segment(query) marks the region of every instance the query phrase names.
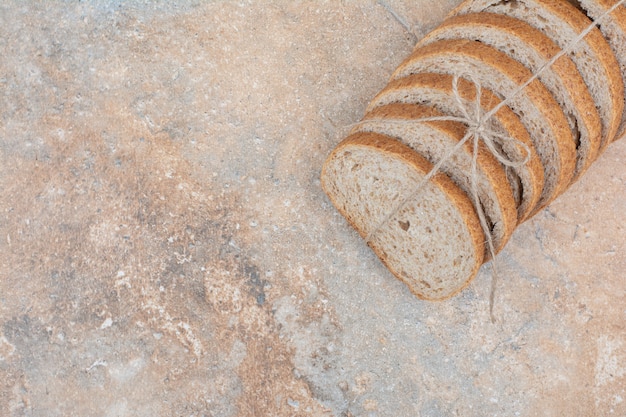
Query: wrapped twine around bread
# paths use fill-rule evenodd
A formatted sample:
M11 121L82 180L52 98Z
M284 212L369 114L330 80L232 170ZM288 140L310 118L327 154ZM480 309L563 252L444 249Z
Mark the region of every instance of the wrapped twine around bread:
M562 57L573 51L585 38L590 33L618 8L624 4L626 0L619 0L596 19L565 47L548 60L535 71L531 72L532 76L514 90L489 111L483 110L481 101L482 87L474 75L469 73L454 76L452 82L452 94L460 116L439 116L407 119L403 120L385 119L385 123L409 126L416 123L433 122L460 122L467 127L465 135L438 160L427 174L410 191L406 190L407 194L382 219L379 223L374 225L364 237L370 247L373 239L405 206L417 199L421 191L440 171L446 162L450 159L470 141L472 146L471 159L471 169L469 173L470 196L485 237L487 255L492 259L491 266L493 271L489 301L490 318L494 321L493 308L498 276L495 258L496 250L487 216L480 200L478 187L479 179L478 169L479 147L482 143L502 166L512 168L519 168L529 163L532 153L527 144L506 134L499 133L489 127L490 121L503 107L507 106L545 71L551 67ZM466 79L472 83L475 89L475 101L464 101L459 90L459 79ZM502 144L508 143L525 151L526 157L520 160L512 159L501 150ZM380 3L410 32L409 26L382 1ZM372 121L364 120L355 125L366 126Z
M503 101L489 112L484 112L481 106L482 88L470 73L463 77L472 82L476 89L476 100L469 103L464 103L458 89L459 76L453 77L452 88L455 100L464 117L448 116L440 116L420 118L407 121L403 120L387 121L395 124L404 125L418 122L447 121L459 122L468 126L466 135L440 159L407 197L403 200L364 238L368 245L382 227L388 222L408 203L419 196L421 189L440 171L441 167L469 141L472 141L472 152L470 178L472 197L481 226L485 235L488 252L492 260L492 285L490 293L490 315L493 322L493 303L498 275L495 257L496 253L491 232L478 192L478 181L477 164L479 144L482 141L494 156L498 162L505 166L515 168L527 164L531 156L531 150L525 143L509 136L490 129L487 124L502 106L506 105L507 100ZM524 149L526 156L522 161L512 160L494 145L508 141ZM359 124L367 124L369 121L364 121Z

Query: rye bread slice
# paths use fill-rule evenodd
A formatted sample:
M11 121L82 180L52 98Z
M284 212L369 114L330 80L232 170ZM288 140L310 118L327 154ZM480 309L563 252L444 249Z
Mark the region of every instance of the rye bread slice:
M538 206L542 208L567 189L573 177L576 163L576 146L563 111L547 89L536 79L514 97L514 92L533 76L531 72L521 64L494 48L476 41L466 40L447 40L433 43L416 49L408 59L396 69L391 78L395 79L421 72L431 72L462 76L470 74L484 87L492 91L502 99L508 98L508 105L518 116L530 134L536 149L544 164L545 173L544 192Z
M351 133L364 132L372 132L386 135L395 138L408 146L434 165L447 156L446 162L442 165L441 170L446 175L473 200L472 171L473 145L471 141L466 142L465 146L453 155L449 155L450 151L466 135L467 127L461 123L445 121L418 122L419 119L444 115L434 108L413 104L394 103L386 106L379 107L368 113L362 121L354 127ZM502 249L517 226L517 211L514 197L504 169L481 141L478 148L476 163L477 171L476 183L480 204L485 214L496 253Z
M389 137L371 133L358 133L343 140L330 155L323 166L321 178L323 188L334 205L363 238L371 237L368 244L393 274L407 285L415 295L423 299L438 300L450 297L462 290L476 274L484 258L484 236L471 200L443 172L426 181L417 193L417 187L433 166L405 145Z
M507 106L503 106L488 123L489 129L510 137L526 145L532 154L527 164L506 170L509 183L513 191L518 211L518 222L522 222L529 217L536 208L543 192L544 178L544 168L527 131L517 116ZM372 100L368 107L368 111L373 111L378 107L393 103L412 103L430 106L445 114L458 117L463 116L453 92L453 77L448 75L428 73L420 73L401 79L393 81ZM465 105L472 106L476 99L476 89L474 85L466 80L460 79L458 85L459 94ZM511 160L522 161L526 155L525 150L509 141L501 144L502 150ZM481 96L481 109L486 113L500 103L500 99L488 90L483 89Z
M609 44L620 66L623 83L626 87L626 6L622 5L616 9L608 16L601 21L598 27ZM610 9L619 0L570 0L583 10L592 19L597 19ZM616 139L622 138L626 133L626 106L621 119Z
M610 47L597 27L587 35L569 54L570 58L575 63L593 98L602 120L602 141L600 152L616 137L624 109L624 86L618 63ZM524 21L541 31L562 49L566 48L593 22L569 2L562 0L467 0L452 11L450 15L485 12L507 15Z
M468 39L478 41L495 48L521 63L532 72L535 73L560 51L560 48L541 32L523 21L507 16L489 13L474 13L451 17L420 41L419 46L447 39ZM564 56L540 73L539 79L557 101L566 115L570 130L577 144L577 162L574 177L575 181L588 168L598 155L602 138L602 130L600 116L585 83L574 64L568 56Z

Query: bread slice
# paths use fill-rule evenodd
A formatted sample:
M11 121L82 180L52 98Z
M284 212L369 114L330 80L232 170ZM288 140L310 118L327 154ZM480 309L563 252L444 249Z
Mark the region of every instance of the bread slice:
M440 172L418 190L415 190L432 168L431 164L408 147L389 137L371 133L360 133L348 137L335 148L324 164L321 177L323 188L335 206L363 238L370 238L368 244L393 274L408 285L412 292L418 297L431 300L441 300L452 296L462 290L476 274L484 258L484 236L471 200L444 174Z
M598 29L594 29L568 54L575 63L593 98L602 120L602 137L601 152L616 137L624 108L624 86L618 63L609 46ZM450 13L453 15L482 12L487 12L511 16L524 21L541 31L562 49L568 48L581 32L588 28L593 23L581 11L567 1L559 0L470 0L464 2Z
M513 95L532 75L528 69L502 52L479 42L468 40L449 40L436 42L416 49L408 59L396 69L391 78L395 79L421 72L433 72L461 76L472 74L481 85L495 93L502 99L508 98L508 105L519 117L533 139L536 149L544 163L545 174L544 193L538 204L542 208L567 189L573 177L576 163L576 146L563 111L547 89L536 79L517 95Z
M622 5L616 9L608 16L601 21L598 27L609 44L620 66L623 83L626 87L626 6ZM597 19L610 9L619 0L569 0L574 2L577 6L586 12L591 19ZM621 138L626 134L626 107L621 120L616 139Z
M535 73L560 51L559 47L538 30L520 20L511 17L489 13L475 13L451 17L420 41L420 46L447 39L468 39L478 41L495 48L521 63L532 72ZM557 101L566 115L570 131L576 142L577 148L577 163L574 175L574 181L585 171L597 157L601 144L602 136L600 116L585 83L574 64L568 56L563 56L540 74L539 79Z
M527 131L519 119L508 107L504 105L488 123L488 127L499 134L506 135L526 145L532 154L527 164L506 170L509 183L514 193L514 197L518 208L518 222L524 221L535 210L543 192L544 176L544 168ZM373 99L368 107L368 112L373 112L377 107L387 105L391 103L415 103L431 106L443 113L458 117L462 116L462 112L453 94L453 77L447 75L427 73L420 73L401 79L393 81ZM459 95L466 105L473 105L476 99L476 90L474 84L460 78L458 86ZM502 150L511 160L522 161L526 155L524 150L511 141L502 143ZM489 111L501 102L492 92L483 89L481 96L481 106L484 112Z
M364 120L355 126L351 133L364 132L372 132L387 135L399 140L414 150L432 164L436 164L444 158L448 157L440 169L469 196L473 195L472 165L473 155L473 145L470 140L457 152L450 156L450 152L466 134L467 127L461 123L446 121L418 122L419 119L444 115L434 108L413 104L396 103L376 108L365 116ZM491 237L496 253L503 248L517 225L517 210L513 194L504 169L483 143L480 143L477 155L477 172L476 183L479 200L491 231Z

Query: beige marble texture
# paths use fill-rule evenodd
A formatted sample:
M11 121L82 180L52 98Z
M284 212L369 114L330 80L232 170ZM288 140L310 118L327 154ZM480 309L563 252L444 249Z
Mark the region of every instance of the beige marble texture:
M19 416L626 416L626 141L614 143L581 180L551 206L520 227L498 259L500 278L495 305L496 324L489 321L488 298L492 272L486 267L468 289L451 301L432 303L417 300L382 265L333 207L320 189L319 174L325 158L412 47L415 39L376 1L142 1L138 0L44 1L3 0L0 9L0 416ZM458 1L387 1L419 36L433 28Z

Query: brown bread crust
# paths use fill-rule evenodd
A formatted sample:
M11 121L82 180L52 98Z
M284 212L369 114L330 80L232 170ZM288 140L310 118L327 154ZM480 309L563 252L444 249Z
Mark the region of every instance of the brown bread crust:
M481 142L478 149L477 160L477 165L487 180L498 205L497 211L501 214L501 218L491 218L492 222L498 222L502 230L501 238L494 237L494 242L496 253L502 249L514 231L517 225L517 211L514 197L505 172L502 166L488 149L485 144ZM383 124L385 119L404 120L416 120L428 117L441 116L445 115L434 108L415 104L395 103L377 108L365 115L364 120L379 119ZM448 121L432 121L423 123L430 126L455 142L462 140L466 134L468 128L461 123ZM471 157L473 153L473 145L470 139L464 146L464 151ZM470 190L464 190L471 199ZM401 137L397 139L409 146ZM463 184L457 184L459 188L464 189ZM420 155L426 159L428 159L426 155ZM433 164L438 161L429 161ZM416 149L412 148L415 152L419 153Z
M542 195L544 180L544 167L527 130L512 110L506 106L502 106L494 116L494 117L511 137L525 144L531 152L531 158L527 164L515 171L524 171L528 180L526 186L522 190L522 201L518 210L518 222L520 223L527 219L532 213L538 209L538 204ZM452 83L454 77L444 74L420 73L403 78L391 81L371 102L366 111L370 112L376 108L380 99L390 92L424 88L438 91L453 97ZM461 99L471 102L476 101L476 90L474 84L460 78L458 86ZM484 111L489 111L502 101L490 91L483 88L481 98L481 106Z
M564 55L554 63L549 70L559 79L559 84L555 88L564 87L566 94L565 100L568 100L575 109L577 122L571 129L584 128L585 136L581 140L586 140L586 146L579 147L578 160L574 180L578 179L589 167L597 157L602 143L602 126L600 116L596 108L595 103L584 81L574 63L568 56ZM549 38L540 31L525 22L509 16L483 12L456 16L452 16L425 37L418 45L423 45L433 42L442 34L453 29L459 31L461 37L464 28L471 29L489 28L517 38L528 48L534 50L544 61L548 61L560 52L560 48ZM587 152L581 153L585 147ZM500 50L510 56L508 52ZM481 41L483 39L472 39Z
M532 137L536 150L542 145L541 141L549 140L553 142L554 146L558 153L558 168L552 195L542 197L539 208L543 208L568 188L573 177L576 163L576 146L563 111L547 89L537 79L527 86L523 92L545 119L551 130L544 138ZM475 41L465 40L451 40L433 43L417 49L413 53L404 63L399 66L392 77L393 79L408 75L412 73L411 67L414 62L434 58L440 59L466 57L482 64L503 75L519 86L532 77L531 72L521 64L496 49Z
M595 28L583 39L596 60L598 60L604 72L604 80L607 84L610 97L608 97L611 107L609 118L603 120L603 134L600 154L604 151L607 145L615 139L619 130L624 110L624 84L619 64L608 43L599 30ZM569 2L561 0L515 0L515 1L558 18L573 29L575 33L581 33L593 23L583 12ZM482 1L466 0L454 9L448 16L480 11L488 11L489 7L506 2L502 0L490 0Z
M599 28L612 49L615 56L619 63L621 70L623 84L626 88L626 54L623 52L626 51L626 7L623 5L616 9L605 19L615 25L617 33L612 33L607 24L601 24ZM581 0L575 2L586 11L590 18L597 18L613 6L619 0ZM626 105L622 115L621 123L616 136L615 140L622 138L626 133ZM590 12L592 7L595 12Z

